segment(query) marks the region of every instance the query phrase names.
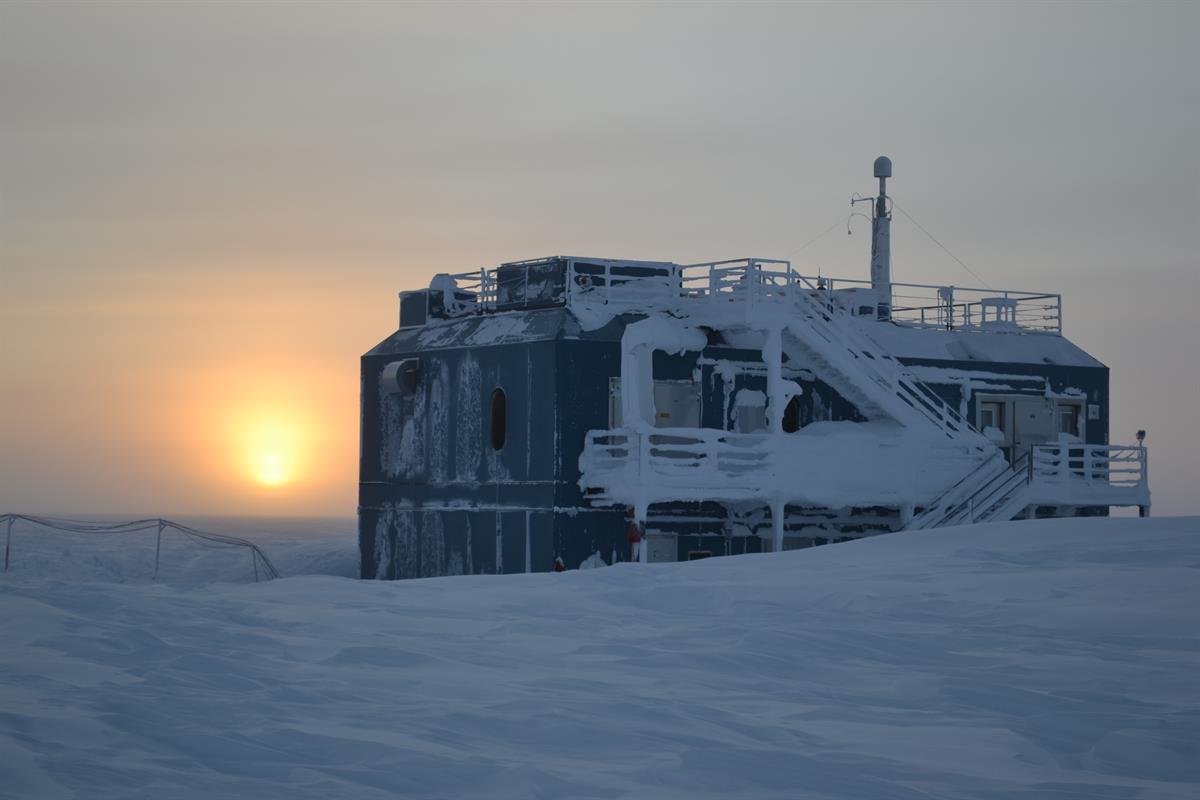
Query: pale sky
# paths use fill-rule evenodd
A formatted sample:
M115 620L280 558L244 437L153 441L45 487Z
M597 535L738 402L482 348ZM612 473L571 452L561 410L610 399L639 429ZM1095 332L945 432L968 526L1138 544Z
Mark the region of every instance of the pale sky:
M695 261L743 256L784 257L846 215L851 192L872 192L871 161L884 152L895 161L894 198L993 287L1063 292L1065 334L1112 368L1114 443L1147 428L1155 514L1200 513L1200 426L1195 409L1200 342L1200 46L1200 4L538 4L5 4L0 18L0 512L353 515L357 496L358 356L396 328L398 290L425 285L432 274L557 253ZM892 230L895 280L973 286L978 282L899 214ZM793 256L801 272L867 278L869 239L862 224L852 237L837 229ZM289 441L289 482L269 488L254 480L253 448L275 437Z

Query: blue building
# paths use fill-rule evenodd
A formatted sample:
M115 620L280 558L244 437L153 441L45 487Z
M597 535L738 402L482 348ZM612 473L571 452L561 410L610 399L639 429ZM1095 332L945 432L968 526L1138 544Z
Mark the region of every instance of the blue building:
M1027 517L1106 514L1111 506L1150 507L1144 447L1109 444L1109 369L1062 335L1061 297L1053 294L894 283L890 280L890 207L885 192L891 161L876 160L879 194L874 198L871 281L800 276L788 262L754 258L694 265L562 256L510 263L462 275L436 275L428 289L401 293L399 329L362 357L359 534L363 576L381 578L540 571L629 560L668 561L787 549L892 531Z

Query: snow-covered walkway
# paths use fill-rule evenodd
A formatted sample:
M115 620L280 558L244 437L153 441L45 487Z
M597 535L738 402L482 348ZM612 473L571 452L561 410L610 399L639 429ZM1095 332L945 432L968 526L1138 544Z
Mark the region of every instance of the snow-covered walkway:
M1200 518L1013 523L895 535L809 550L669 565L629 565L559 574L466 577L380 584L319 575L255 584L158 585L79 582L20 574L0 578L0 796L16 798L289 798L481 797L814 798L1195 798L1200 787ZM280 563L288 560L275 541L267 552Z

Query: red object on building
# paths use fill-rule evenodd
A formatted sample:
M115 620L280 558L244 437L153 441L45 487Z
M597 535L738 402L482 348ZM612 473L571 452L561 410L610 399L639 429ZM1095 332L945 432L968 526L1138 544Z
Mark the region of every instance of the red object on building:
M565 566L561 558L562 557L556 557L554 562L553 569L554 572L561 572L565 571Z
M643 537L641 527L636 521L631 520L628 526L628 542L631 544L635 544L641 541Z

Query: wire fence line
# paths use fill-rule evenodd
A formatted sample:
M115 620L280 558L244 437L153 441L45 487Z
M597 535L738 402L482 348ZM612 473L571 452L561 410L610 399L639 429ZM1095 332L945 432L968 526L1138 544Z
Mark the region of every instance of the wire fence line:
M154 531L156 535L153 579L158 578L164 532L177 532L191 542L202 547L217 549L244 548L250 552L255 581L278 578L280 574L260 547L247 539L204 531L171 520L160 518L147 518L124 522L103 522L9 513L0 515L0 521L5 531L4 548L4 572L8 572L11 560L13 527L16 522L23 522L42 529L52 531L100 536Z

